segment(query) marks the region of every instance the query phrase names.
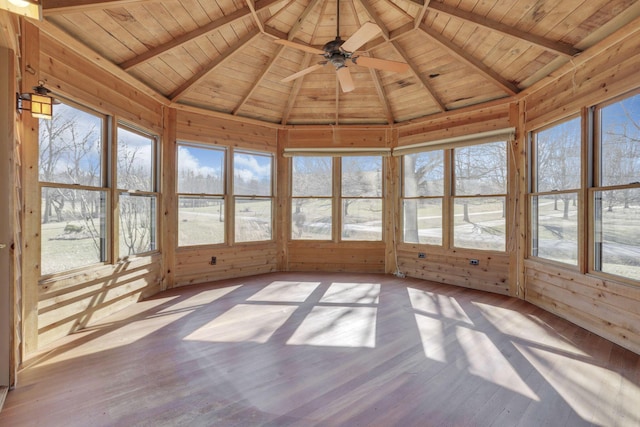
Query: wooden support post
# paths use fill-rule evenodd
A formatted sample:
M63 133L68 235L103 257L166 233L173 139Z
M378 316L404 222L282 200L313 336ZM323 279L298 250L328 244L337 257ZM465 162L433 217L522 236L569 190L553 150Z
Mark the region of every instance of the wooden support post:
M160 154L162 162L161 199L162 212L161 221L162 238L161 243L163 273L162 278L161 289L165 290L173 287L175 283L175 270L178 226L177 211L177 188L176 184L177 164L177 111L173 108L164 107L163 111L164 119L164 127L161 142Z
M41 218L40 207L41 197L38 180L39 176L39 122L28 113L21 113L22 145L22 163L23 213L23 225L24 237L22 250L23 254L22 261L23 282L22 297L22 311L23 327L22 356L26 357L38 349L38 307L41 251L40 230ZM21 71L23 76L20 89L21 92L30 92L33 86L38 86L39 72L40 37L38 28L26 20L22 20L23 26L23 34L21 42L22 56Z

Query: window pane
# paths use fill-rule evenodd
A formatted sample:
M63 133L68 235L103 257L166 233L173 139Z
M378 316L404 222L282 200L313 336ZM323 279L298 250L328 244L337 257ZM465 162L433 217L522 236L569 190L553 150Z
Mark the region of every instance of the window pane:
M292 238L304 240L330 240L332 236L332 200L328 198L306 198L304 199L293 199L292 202L294 206L292 217Z
M555 195L538 196L532 198L532 216L534 237L532 243L532 255L543 258L574 265L578 264L578 210L577 193L566 193Z
M150 196L132 195L122 193L119 198L119 210L120 214L119 233L119 257L123 257L136 254L152 251L156 249L156 196Z
M154 191L154 154L153 145L155 141L153 138L136 133L119 126L117 138L118 142L117 153L117 187L121 189L148 191Z
M382 158L379 156L356 156L354 157L342 157L342 197L382 197Z
M292 161L293 165L292 176L292 196L301 196L330 197L332 194L332 157L294 157Z
M43 187L41 194L42 198L41 237L41 274L50 274L106 261L106 192Z
M103 118L85 112L65 104L56 105L56 110L52 120L40 120L39 151L39 180L45 182L76 184L90 186L102 186Z
M234 155L234 195L241 195L272 196L272 156L252 153L235 152Z
M455 195L473 195L506 194L507 182L507 172L506 149L507 145L505 141L496 142L476 145L454 149L456 183L455 184Z
M640 280L640 188L595 192L596 216L596 259L600 261L596 265L597 270L633 279Z
M225 242L225 229L224 216L225 210L224 203L224 199L220 197L189 197L179 196L178 219L179 223L178 230L178 246L214 244L220 244Z
M435 196L439 196L443 195L444 183L444 151L438 150L412 154L403 156L404 165L403 170L404 183L403 188L405 197Z
M215 194L219 195L224 194L225 156L225 151L219 149L196 147L182 144L178 146L178 193L203 194Z
M601 150L602 186L623 185L640 181L640 94L601 109Z
M251 199L235 198L235 242L259 241L272 240L272 201L269 199Z
M506 251L506 223L505 219L506 201L505 197L497 197L489 198L484 197L480 198L456 198L454 209L454 246L458 247L489 250Z
M580 188L581 164L581 122L579 117L545 130L535 133L537 192L544 192L556 190L560 191Z
M362 240L375 241L382 240L382 199L343 199L342 210L342 240Z
M434 199L407 199L403 201L403 212L404 216L403 227L403 241L407 243L417 243L437 245L442 245L442 237L443 233L442 226L442 198L436 198Z

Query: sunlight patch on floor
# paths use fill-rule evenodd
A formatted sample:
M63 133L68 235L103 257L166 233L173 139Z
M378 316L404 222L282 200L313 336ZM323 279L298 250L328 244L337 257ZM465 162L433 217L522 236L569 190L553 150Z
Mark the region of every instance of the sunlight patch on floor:
M539 401L539 398L533 390L527 385L504 355L488 336L483 332L463 327L456 327L456 336L461 348L465 352L468 365L468 370L471 374L476 375L488 381L515 392L535 401Z
M330 285L329 288L320 300L321 303L333 303L356 304L377 304L379 300L380 288L380 284L372 283L355 283L335 282Z
M335 347L358 347L375 348L375 340L377 307L332 307L316 306L308 315L286 343L290 345L305 345Z
M444 338L443 325L441 321L431 317L418 314L415 314L416 325L417 325L422 343L424 353L427 358L443 363L447 361L446 354L444 350Z
M320 284L320 282L277 281L274 281L247 299L247 301L287 302L304 302Z
M238 304L202 327L185 337L185 340L192 340L210 342L247 342L266 343L271 337L289 318L298 307L294 306L278 305Z
M192 296L167 307L159 311L158 313L167 313L185 310L186 309L193 309L213 302L242 287L244 285L237 285L235 286L227 286L219 288L204 290Z
M493 326L501 332L519 339L533 343L539 343L551 348L576 355L589 357L587 354L574 345L557 330L546 326L546 324L533 316L525 316L517 311L501 307L479 303L474 303L482 312L484 317L491 322ZM540 337L545 337L543 344Z
M421 314L427 315L431 315L436 318L445 318L458 321L472 325L472 322L458 302L453 298L422 290L413 288L407 288L412 307L416 311Z
M572 409L586 421L598 425L623 425L636 426L640 425L640 412L637 405L640 400L640 387L616 372L564 354L523 345L515 344L519 351L526 358ZM624 424L619 423L624 419ZM635 411L630 410L635 407Z

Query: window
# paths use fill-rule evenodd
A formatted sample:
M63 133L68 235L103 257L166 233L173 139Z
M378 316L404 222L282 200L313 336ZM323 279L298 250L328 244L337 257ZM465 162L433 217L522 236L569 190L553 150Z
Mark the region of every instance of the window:
M382 240L382 156L354 156L341 158L341 205L342 211L341 220L341 236L343 240L365 240L369 241Z
M157 139L151 136L120 124L117 130L117 172L118 204L119 221L118 226L119 258L152 251L157 249L157 202L158 198Z
M235 212L234 219L235 225L234 242L262 241L272 240L273 172L273 156L268 154L240 151L235 151L233 157L233 188Z
M581 184L581 121L579 116L532 133L532 159L531 231L532 235L531 255L573 265L578 265L578 249L579 245L578 230L578 194Z
M454 247L502 251L506 250L506 199L508 172L507 167L507 141L498 141L456 148L453 150L455 183L454 188L454 196L453 243Z
M333 190L333 166L332 157L309 157L301 156L292 158L292 204L291 227L291 238L302 240L332 240Z
M443 222L442 217L444 193L444 149L403 155L403 198L402 202L403 222L403 242L414 243L438 245L443 245Z
M179 143L177 157L178 224L178 246L217 244L225 243L225 182L226 172L225 163L226 153L224 149L195 144Z
M66 103L56 106L56 113L51 120L40 120L39 151L39 176L41 192L41 274L46 275L107 261L107 216L109 195L105 173L106 157L105 131L106 117L79 108Z
M594 270L640 281L640 95L636 95L596 108L596 143L595 188L590 195L594 206Z

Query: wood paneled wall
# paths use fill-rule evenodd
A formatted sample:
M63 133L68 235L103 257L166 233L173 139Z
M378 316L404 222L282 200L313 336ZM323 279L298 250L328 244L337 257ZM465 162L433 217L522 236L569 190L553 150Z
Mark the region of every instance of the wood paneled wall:
M50 29L40 32L28 23L24 29L21 59L24 86L42 79L57 93L157 133L163 136L162 253L132 258L130 262L93 268L39 282L39 197L37 158L37 127L27 118L23 124L24 144L28 152L23 153L24 217L24 345L27 354L144 296L169 287L277 271L340 271L393 273L398 270L410 276L524 298L636 352L640 352L640 288L598 278L536 260L526 260L526 189L525 132L608 98L640 86L640 36L634 31L616 39L610 38L554 73L554 78L547 79L516 98L495 101L478 108L466 108L402 125L343 128L303 126L283 127L205 113L187 107L169 106L168 101L139 87L96 59L82 54L58 40L65 37ZM303 242L290 240L289 160L281 156L283 148L393 147L493 130L517 126L511 169L508 217L516 219L510 224L507 253L481 253L469 250L432 248L399 242L399 160L393 157L386 163L384 240L380 242ZM273 242L176 249L177 211L175 180L170 171L175 170L176 142L182 140L277 153L276 221ZM478 267L468 265L471 258L480 260ZM426 259L417 258L418 252L426 252ZM212 256L217 258L216 266L209 264Z
M273 242L257 243L246 243L230 245L218 245L206 247L184 247L175 250L174 281L170 286L179 286L235 277L240 277L277 271L278 259L278 247L275 238ZM190 141L232 148L237 148L276 153L278 132L275 127L225 119L199 113L186 109L177 111L176 124L176 140L181 141ZM167 234L177 235L177 222L173 221L167 224ZM168 156L175 156L176 151L174 146ZM216 265L211 264L211 257L216 257ZM175 192L175 186L166 192ZM172 208L177 209L175 201ZM226 203L228 210L231 203Z
M566 268L535 259L525 260L525 299L633 351L640 352L640 287L597 277L570 267ZM640 76L637 71L640 67L640 27L622 37L610 37L556 73L557 79L526 92L523 98L526 103L526 129L531 130L580 111L597 103L640 87Z
M160 254L137 257L110 265L100 265L78 272L54 276L40 281L40 207L40 193L38 181L38 156L37 121L23 114L24 124L28 126L24 136L23 169L25 216L25 238L23 310L25 314L24 337L25 355L29 354L61 337L84 327L148 295L152 295L160 290L163 278ZM59 97L67 97L86 106L160 135L163 131L163 104L153 97L121 81L91 61L24 20L23 48L23 91L27 91L41 79Z

